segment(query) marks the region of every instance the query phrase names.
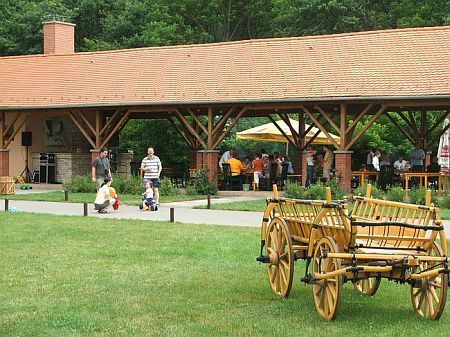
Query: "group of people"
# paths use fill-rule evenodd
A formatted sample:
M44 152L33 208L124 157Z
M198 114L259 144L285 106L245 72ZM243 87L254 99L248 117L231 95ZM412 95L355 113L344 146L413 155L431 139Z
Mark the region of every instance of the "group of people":
M272 167L277 167L273 175L273 181L269 183L275 183L277 179L282 173L284 164L286 167L286 174L293 174L293 169L292 164L288 155L281 156L278 152L268 155L264 149L261 150L261 153L257 153L251 156L245 156L243 163L240 159L235 148L232 148L225 152L224 152L219 161L219 167L223 173L223 164L229 164L231 177L239 177L241 183L245 182L246 178L242 173L246 171L253 171L253 180L255 189L260 189L261 178L266 179L271 178L271 171Z
M367 155L366 165L362 165L360 170L365 171L380 171L381 167L387 165L393 165L394 169L403 171L410 170L413 172L424 172L435 173L440 171L440 166L438 163L438 157L431 157L431 162L428 166L424 167L425 153L421 147L421 143L416 141L414 149L410 153L410 162L406 161L402 155L398 156L397 160L392 163L389 155L387 154L382 155L380 151L373 152L372 149L369 149Z
M327 145L323 145L322 149L323 153L318 153L317 151L313 150L311 146L308 146L306 152L306 161L307 175L305 185L305 187L308 187L314 183L314 179L315 163L316 159L315 156L317 155L318 168L322 170L323 179L328 184L331 178L331 173L334 160L334 156L332 151Z
M118 205L118 197L111 185L112 181L111 167L108 158L108 149L102 147L98 157L93 161L91 171L92 181L96 183L97 194L94 203L94 209L101 213L107 213L108 208L111 206L117 209ZM142 194L142 203L139 208L142 210L150 210L154 211L158 210L159 202L159 180L162 169L162 165L160 159L154 153L154 149L150 146L147 151L147 156L141 161L141 170L144 174L142 186L144 190Z

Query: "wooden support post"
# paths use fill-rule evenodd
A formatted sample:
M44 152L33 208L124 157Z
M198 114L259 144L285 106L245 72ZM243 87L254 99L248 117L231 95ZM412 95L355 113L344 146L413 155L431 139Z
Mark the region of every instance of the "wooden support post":
M4 203L5 211L8 211L9 207L9 199L5 199L5 205Z
M174 208L170 208L170 222L172 222L173 224L174 220Z
M207 209L210 209L211 207L211 196L209 193L207 196Z
M88 216L88 205L89 204L85 203L82 205L84 206L83 210L83 214L84 216Z
M68 201L68 190L64 190L64 201Z
M425 200L425 206L428 206L428 208L431 204L431 190L427 189L426 191Z

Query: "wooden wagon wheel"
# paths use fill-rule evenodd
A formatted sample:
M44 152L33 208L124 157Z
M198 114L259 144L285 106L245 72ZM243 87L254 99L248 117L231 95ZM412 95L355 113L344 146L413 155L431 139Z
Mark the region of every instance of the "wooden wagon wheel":
M275 217L270 222L267 233L266 246L266 254L270 257L270 261L267 265L267 269L270 286L275 294L281 297L288 297L292 286L294 267L294 260L293 256L291 235L288 227L285 221L281 218Z
M341 293L343 281L342 275L336 275L336 276L316 281L313 285L313 293L316 309L320 316L329 321L334 319L336 316L339 308L341 297ZM329 273L336 270L340 269L341 265L340 260L336 258L323 258L324 253L337 252L337 247L333 239L329 237L324 237L318 241L314 254L313 267L313 275Z
M436 276L419 279L420 283L414 287L411 287L411 294L412 304L415 311L419 316L429 318L432 320L438 320L443 312L446 303L448 284L448 274L439 274ZM441 247L436 243L434 243L432 248L428 252L428 256L444 256ZM431 262L423 262L413 269L413 273L425 270L432 267L435 263ZM443 267L444 263L440 263L437 267Z
M371 277L359 280L355 282L353 282L354 289L361 294L365 296L374 296L377 291L381 282L381 278L375 277Z

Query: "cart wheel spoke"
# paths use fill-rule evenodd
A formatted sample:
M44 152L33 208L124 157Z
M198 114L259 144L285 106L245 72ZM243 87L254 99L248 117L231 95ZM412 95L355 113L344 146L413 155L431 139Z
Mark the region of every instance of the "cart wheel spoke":
M327 320L333 320L336 316L340 303L342 285L343 281L341 275L330 278L326 278L322 280L320 285L313 287L313 292L317 313ZM341 269L340 260L336 258L321 258L324 251L332 253L337 251L337 247L333 239L329 237L324 237L318 241L314 252L313 263L313 275L322 274L326 274Z
M428 278L427 277L420 279L419 287L417 288L411 287L411 297L413 308L417 315L434 320L438 320L442 314L444 309L447 296L448 282L448 275L442 273L434 277ZM441 247L435 242L428 252L427 256L444 256ZM425 261L420 263L417 267L413 268L412 272L417 273L425 270L435 265L435 263ZM436 267L443 267L444 263L436 265Z
M275 216L270 222L268 226L266 238L267 238L266 247L267 246L266 252L270 259L270 263L267 264L267 270L269 278L269 283L273 292L280 297L287 297L289 294L292 286L293 274L293 258L292 241L289 228L284 220Z

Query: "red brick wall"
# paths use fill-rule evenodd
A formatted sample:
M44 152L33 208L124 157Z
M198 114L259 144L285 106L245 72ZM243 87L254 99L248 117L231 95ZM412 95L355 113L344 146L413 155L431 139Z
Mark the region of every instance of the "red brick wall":
M44 54L55 54L74 53L74 29L75 25L70 23L58 22L53 21L53 22L43 22L44 44Z
M0 149L0 176L9 176L9 150L6 150Z
M341 185L345 190L350 191L351 187L351 159L352 151L335 151L335 169L336 177L338 177Z

